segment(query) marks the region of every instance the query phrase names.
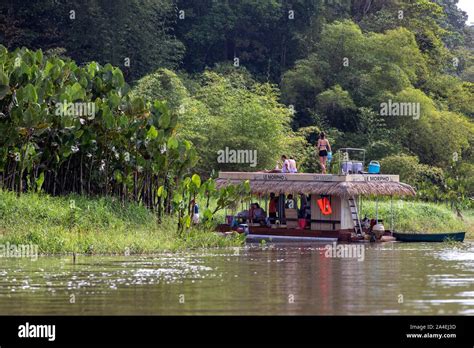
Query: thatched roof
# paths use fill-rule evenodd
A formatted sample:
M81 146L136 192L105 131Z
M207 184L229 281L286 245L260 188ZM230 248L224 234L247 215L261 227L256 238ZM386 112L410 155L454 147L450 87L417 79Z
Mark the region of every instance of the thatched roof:
M282 193L289 194L301 193L304 194L325 194L335 196L347 197L361 195L394 195L401 196L405 195L412 196L416 194L414 188L407 184L398 182L375 182L353 181L332 182L314 181L280 181L280 182L260 180L250 180L250 185L251 193L256 194L268 194L272 192L276 194ZM218 188L231 184L239 184L245 180L227 179L220 178L215 181Z

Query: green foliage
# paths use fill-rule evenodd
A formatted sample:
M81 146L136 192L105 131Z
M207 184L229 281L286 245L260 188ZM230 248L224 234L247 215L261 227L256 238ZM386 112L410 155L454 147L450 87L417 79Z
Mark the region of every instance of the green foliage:
M459 212L472 206L474 202L469 198L474 196L474 165L462 162L457 159L445 170L420 163L416 156L404 155L393 155L381 159L381 173L400 174L400 180L416 187L418 199L433 202L447 202L454 209Z
M357 24L349 20L331 23L323 27L321 39L306 58L298 61L294 68L285 73L282 80L283 100L294 105L296 112L294 124L305 125L312 120L321 128L334 127L344 132L335 144L366 148L369 159L378 159L402 152L412 153L419 157L422 163L443 168L447 168L454 154L470 153L474 131L473 124L467 116L472 116L473 89L470 84L445 73L453 67L444 47L440 42L447 31L439 26L439 20L443 18L442 8L425 0L403 5L391 0L383 4L368 8L368 18L375 18L384 11L394 11L399 6L404 11L402 19L389 27L365 26L361 26L378 32L363 32ZM382 105L389 103L413 103L420 106L420 115L393 116L381 114ZM469 54L464 54L462 64L469 60ZM469 156L463 156L463 160L467 161ZM424 17L426 24L419 19Z
M468 231L468 225L456 216L449 206L445 206L438 204L398 200L394 200L392 207L390 201L379 201L378 206L378 215L379 219L383 219L384 226L389 229L393 210L393 226L395 231L400 232L431 232L435 233ZM363 201L361 216L367 216L371 218L375 218L375 213L376 203L373 201Z
M317 127L313 126L314 127L303 127L298 130L295 134L293 141L292 150L292 154L298 165L298 172L317 172L321 170L319 163L319 158L315 146L321 130ZM332 142L332 133L328 134L328 139Z
M305 59L298 61L294 68L286 73L282 79L283 98L288 102L295 103L295 107L298 112L297 118L311 118L311 114L319 112L331 120L332 116L324 103L322 109L317 97L320 93L335 107L340 103L344 104L342 111L345 117L334 124L342 128L342 121L349 121L346 130L355 128L354 124L358 121L357 106L379 108L381 100L389 92L396 93L415 83L426 73L427 67L422 55L418 48L413 34L407 30L402 28L392 30L382 34L369 33L364 35L355 23L348 21L327 24L323 31L321 41L316 48L316 52Z
M206 202L205 208L203 212L202 226L206 226L211 230L214 224L213 218L219 211L232 205L238 200L245 196L249 196L250 192L249 182L247 181L238 185L230 185L220 189L216 189L215 181L211 178L202 183L199 175L195 174L191 177L187 177L179 183L174 192L172 201L173 209L177 214L178 220L178 235L183 236L185 231L189 232L192 222L194 204L198 202ZM210 205L213 202L217 202L213 210Z
M381 160L381 173L400 175L400 180L419 188L423 181L428 180L430 184L440 187L444 185L444 174L441 169L421 164L416 156L400 154L386 157Z
M472 134L474 130L473 125L467 118L460 114L452 112L438 110L434 101L419 90L411 88L402 91L396 95L391 97L392 102L407 103L414 103L420 105L420 115L411 117L394 117L386 118L389 126L397 128L398 132L398 138L404 146L417 155L423 163L444 167L450 162L454 153L460 154L470 147Z
M132 96L139 96L146 100L163 100L167 102L169 107L174 111L179 112L180 108L189 96L189 93L179 77L174 72L167 69L158 69L157 71L144 77L138 81L132 92Z
M420 50L425 53L431 67L434 71L438 70L441 71L447 62L448 56L448 52L443 41L453 43L453 33L443 28L443 23L447 23L445 14L442 7L432 1L426 0L417 0L415 1L392 1L378 11L367 16L361 23L361 27L368 31L382 32L399 27L403 27L415 34L417 44Z
M326 62L322 62L317 54L311 54L305 59L297 62L294 68L287 71L282 77L281 89L282 91L282 97L285 102L294 106L297 112L298 117L294 120L296 127L303 127L311 125L314 121L313 117L315 97L324 90L324 82L323 77L325 71L330 70Z
M416 156L404 155L394 155L392 156L386 157L381 160L381 173L387 174L391 174L400 175L400 180L407 183L412 184L412 185L416 183L416 179L419 172L418 168L419 164L419 160Z
M442 106L446 110L464 114L474 117L474 93L472 93L474 86L472 83L464 82L453 76L447 75L437 75L429 79L426 84L425 87L429 92Z
M165 103L153 100L147 103L142 99L127 94L129 87L125 84L122 72L109 64L102 66L94 62L79 68L74 62L53 57L45 59L40 51L20 49L8 53L2 46L0 60L3 82L9 82L8 91L0 102L0 110L4 116L0 120L0 129L3 135L0 141L0 177L2 186L21 193L27 188L57 194L72 192L95 194L116 194L123 200L137 200L152 208L157 206L156 188L162 185L173 187L174 182L186 174L196 161L196 155L189 142L175 137L178 114L170 110Z
M75 191L116 195L141 201L161 213L170 213L174 191L191 169L205 178L215 170L253 170L274 167L275 160L284 152L298 159L300 170L318 171L318 160L313 148L315 132L308 129L326 130L334 147L363 147L367 149L367 159L386 158L405 153L420 159L418 165L430 173L427 180L402 172L418 186L420 197L443 200L451 196L457 203L472 197L470 166L474 157L473 105L474 29L465 25L466 15L451 0L354 0L354 1L292 0L191 1L191 0L117 1L113 5L98 0L88 0L80 7L69 0L52 2L41 0L33 4L12 1L0 5L0 29L2 42L12 51L20 45L44 50L10 52L0 46L0 184L19 192L40 190L56 194ZM232 149L258 150L258 167L216 163L217 150ZM419 117L381 115L382 103L415 103L420 105ZM93 117L75 117L75 110L67 105L72 102L93 102L96 114ZM443 171L445 188L429 183ZM131 94L123 80L138 81ZM460 158L454 167L452 162L455 153ZM61 108L55 108L59 102L67 102ZM123 73L108 62L123 68ZM76 64L65 57L68 56L79 62Z
M208 119L199 120L196 128L192 122L186 122L183 126L189 130L193 129L201 134L207 134L207 139L204 143L196 144L198 148L204 150L200 153L206 164L222 170L236 169L241 170L253 170L263 168L273 168L276 161L287 148L291 111L283 105L278 102L278 91L274 85L255 83L249 86L235 85L233 80L212 72L206 72L203 76L203 82L202 87L196 95L196 99L206 105L209 111ZM226 148L232 149L257 150L258 162L255 169L245 164L216 164L217 152Z
M260 80L277 82L282 72L292 65L301 50L305 50L306 40L306 29L313 23L320 26L323 15L323 0L298 0L294 1L274 0L257 1L253 0L223 1L206 1L178 0L177 7L185 12L185 20L179 21L177 28L177 35L184 43L188 50L183 62L189 73L202 72L208 67L213 67L216 63L229 62L233 63L235 58L239 58L239 66L245 67ZM294 15L292 20L289 11L293 11Z
M193 95L186 89L182 80L175 74L169 71L159 71L142 79L131 94L148 99L165 99L179 115L177 133L180 138L188 140L195 145L200 161L196 170L201 173L208 175L211 169L228 170L252 170L264 168L273 168L277 159L290 148L292 143L290 130L291 110L280 103L278 90L275 85L258 83L248 77L246 73L227 66L219 66L216 71L226 71L225 75L208 70L199 77L199 84L193 86ZM251 167L247 164L217 163L218 151L227 149L257 151L257 167Z
M9 49L25 46L35 49L40 48L44 50L63 48L68 56L81 63L97 61L103 64L109 63L122 67L127 80L134 80L160 67L174 68L180 63L184 53L184 45L173 36L173 27L176 23L175 4L170 0L132 0L111 2L95 0L87 0L78 5L76 1L68 0L59 1L39 0L32 3L17 1L5 1L0 6L0 31L2 35L2 43Z
M357 124L357 120L353 118L356 107L349 93L343 90L340 85L335 85L335 86L319 94L316 98L318 111L326 115L326 117L330 125L345 131L350 130L354 130Z
M30 193L17 197L13 192L0 191L0 243L26 244L33 243L37 244L41 253L52 254L61 254L71 252L93 254L138 254L151 253L169 250L174 251L193 248L237 246L242 245L242 240L238 235L223 238L208 228L200 228L190 231L182 238L176 232L177 217L165 217L161 224L157 224L155 215L142 205L131 202L125 205L115 198L88 198L78 195L55 197ZM75 203L71 209L71 201Z

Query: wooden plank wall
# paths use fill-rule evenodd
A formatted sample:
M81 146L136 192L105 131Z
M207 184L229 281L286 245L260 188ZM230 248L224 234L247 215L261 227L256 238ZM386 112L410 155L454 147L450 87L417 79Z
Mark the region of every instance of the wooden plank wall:
M311 195L311 219L318 220L341 220L341 198L334 196L327 197L330 199L332 210L332 215L324 215L322 214L316 201L323 197L320 195ZM333 230L333 225L328 223L321 223L311 222L311 230L329 231ZM340 223L335 225L335 230L339 230L341 227Z

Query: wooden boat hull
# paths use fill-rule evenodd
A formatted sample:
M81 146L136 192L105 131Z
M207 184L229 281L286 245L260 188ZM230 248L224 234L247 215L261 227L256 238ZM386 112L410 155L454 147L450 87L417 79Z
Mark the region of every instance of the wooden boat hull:
M248 234L246 237L246 242L259 242L263 240L269 242L309 242L313 243L322 242L327 243L334 242L338 242L338 237L320 237L298 236L291 236L277 235L255 234Z
M359 242L364 240L364 238L358 236L354 238L352 230L320 231L316 230L293 228L272 228L264 226L249 226L249 232L246 238L247 241L252 242L257 242L262 240L274 242L331 242L335 241L342 242ZM235 227L231 227L225 224L221 224L217 226L216 231L222 233L227 233L230 231L234 231L240 233L244 233L244 231ZM386 231L384 236L377 242L386 242L395 240L391 236L389 231Z
M455 241L463 242L465 236L465 232L444 233L434 234L410 233L395 233L394 231L393 235L397 241L408 242L442 242L450 240Z

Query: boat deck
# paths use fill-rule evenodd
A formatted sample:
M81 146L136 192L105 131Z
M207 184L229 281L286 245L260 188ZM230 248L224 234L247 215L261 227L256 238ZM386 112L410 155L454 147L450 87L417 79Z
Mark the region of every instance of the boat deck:
M249 226L249 239L266 239L266 237L275 241L283 241L287 240L300 241L308 240L309 241L313 240L330 241L332 240L342 242L356 242L364 240L364 237L354 237L351 231L320 231L307 229L293 228L273 228L265 226ZM217 231L223 233L231 231L236 231L240 233L244 233L240 228L240 230L236 227L231 228L228 224L222 224L217 226ZM391 232L386 230L383 237L391 237ZM385 238L384 241L391 241L393 238Z

